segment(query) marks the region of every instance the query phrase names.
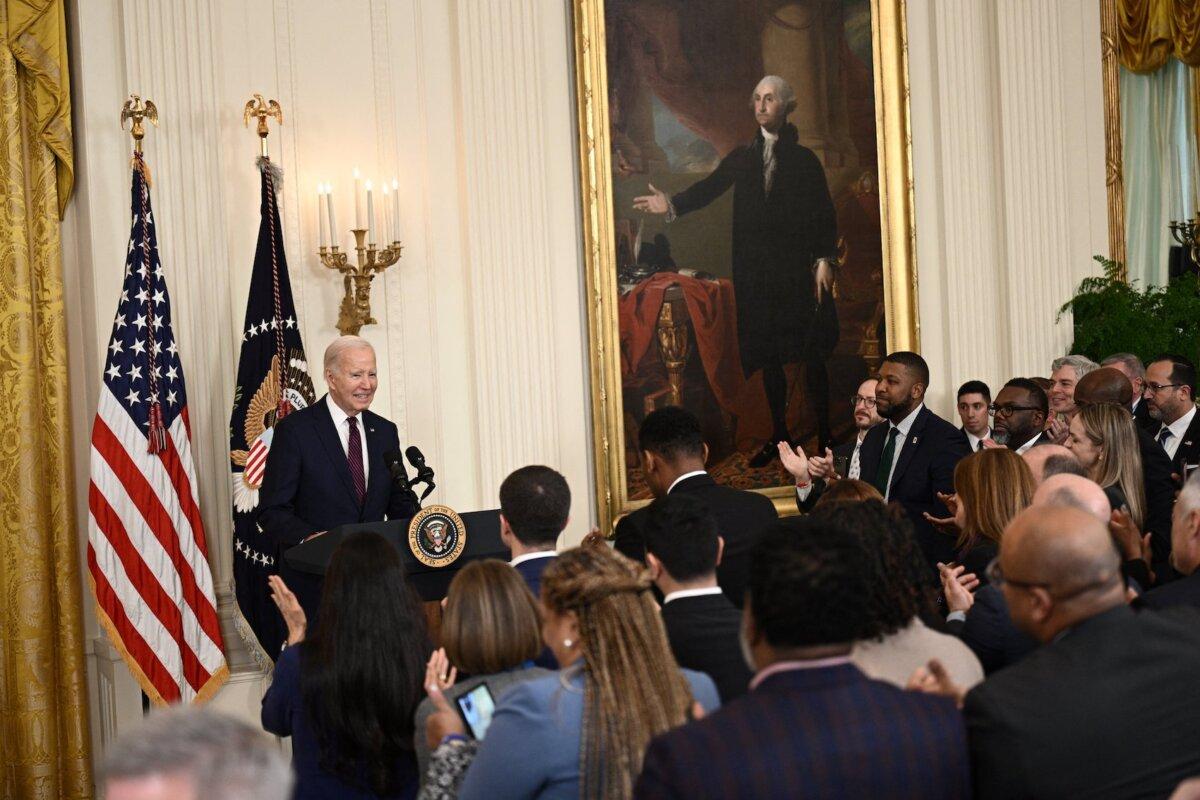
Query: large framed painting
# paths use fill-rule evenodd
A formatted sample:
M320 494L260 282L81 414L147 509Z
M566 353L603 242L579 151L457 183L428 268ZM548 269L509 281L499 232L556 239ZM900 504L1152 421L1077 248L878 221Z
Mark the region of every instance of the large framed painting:
M575 0L576 68L597 485L601 526L607 531L617 517L650 499L636 445L638 427L649 412L667 405L683 406L699 417L709 449L708 469L720 482L769 494L782 511L795 510L791 482L772 450L784 437L811 452L853 436L852 396L889 349L917 349L913 222L904 0Z

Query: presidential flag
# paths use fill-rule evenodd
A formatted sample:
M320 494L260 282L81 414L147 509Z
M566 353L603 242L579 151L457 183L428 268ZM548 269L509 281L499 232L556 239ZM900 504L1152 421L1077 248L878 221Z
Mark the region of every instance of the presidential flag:
M230 425L230 451L233 504L233 559L237 601L245 624L238 629L263 667L276 657L287 633L279 613L271 599L266 577L277 572L279 553L274 543L256 526L257 508L275 423L291 412L313 403L314 393L294 306L284 249L277 199L278 169L264 156L257 161L261 175L260 228L249 290Z
M172 328L172 314L164 273L160 262L144 161L140 152L135 155L132 184L132 225L122 289L111 335L91 442L88 564L101 624L146 694L156 704L200 702L212 696L228 677L192 459L184 377Z

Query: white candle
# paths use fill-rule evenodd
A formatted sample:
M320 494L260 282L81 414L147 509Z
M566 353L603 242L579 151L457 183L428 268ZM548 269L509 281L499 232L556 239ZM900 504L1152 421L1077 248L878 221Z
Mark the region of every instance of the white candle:
M319 245L321 249L325 249L327 245L328 234L327 223L328 222L325 215L323 206L324 202L324 189L323 184L318 183L318 206L319 232Z
M325 192L331 242L332 247L338 247L339 239L339 235L335 217L334 206L332 199L332 184L326 184L326 194Z
M373 204L372 182L368 180L365 185L366 189L367 215L368 243L374 244L376 240L375 231L375 218Z
M393 205L392 210L393 214L392 223L392 233L393 241L399 241L401 236L400 225L399 203L398 180L393 178L392 185Z
M383 199L383 212L382 212L384 236L383 237L383 244L391 243L392 222L391 197L387 183L385 182L382 187Z
M364 229L363 220L363 209L362 202L360 173L357 167L353 171L353 185L355 204L355 229Z

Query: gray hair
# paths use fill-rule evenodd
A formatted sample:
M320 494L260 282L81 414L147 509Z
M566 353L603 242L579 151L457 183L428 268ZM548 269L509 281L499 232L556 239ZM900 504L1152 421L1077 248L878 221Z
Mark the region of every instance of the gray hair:
M796 108L796 100L794 91L788 82L782 77L775 75L766 75L756 85L755 90L764 83L769 83L773 85L775 93L779 96L780 101L783 103L785 116ZM753 93L751 100L753 104Z
M260 730L232 717L199 707L178 706L151 713L140 726L121 737L107 752L101 770L104 781L172 775L190 779L197 797L231 800L287 800L290 796L294 778L290 767L280 748Z
M330 371L346 351L361 349L368 349L374 352L374 348L367 340L355 335L343 335L332 341L326 349L324 355L323 370Z
M1076 374L1077 380L1090 372L1099 368L1098 364L1082 355L1071 354L1056 359L1052 362L1051 371L1052 373L1064 366L1069 366L1073 368Z
M1134 354L1130 353L1117 353L1107 357L1102 361L1100 366L1105 367L1109 367L1118 364L1124 365L1134 377L1145 379L1145 366L1140 358Z
M1196 470L1185 483L1177 498L1176 502L1180 507L1181 511L1185 513L1190 513L1200 509L1200 470Z

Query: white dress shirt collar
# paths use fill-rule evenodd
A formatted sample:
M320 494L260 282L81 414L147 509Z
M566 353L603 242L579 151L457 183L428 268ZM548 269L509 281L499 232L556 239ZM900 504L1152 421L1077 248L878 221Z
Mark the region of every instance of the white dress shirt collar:
M722 589L718 586L679 590L668 594L664 597L663 606L675 600L691 597L715 595L722 594Z
M552 557L557 556L557 550L545 550L526 553L510 560L509 565L514 567L524 562L540 558Z
M1191 410L1177 419L1176 421L1166 426L1170 431L1172 435L1163 446L1170 458L1174 458L1192 421L1196 414L1196 408L1194 405ZM1154 434L1156 439L1161 434L1161 427L1158 433Z
M900 430L901 435L896 443L900 445L907 436L914 423L917 416L924 407L923 402L917 405L901 422L891 426Z
M1043 434L1039 432L1032 438L1019 447L1015 451L1017 455L1022 455L1030 449L1036 444Z
M980 441L990 439L992 435L992 430L989 428L982 437L977 436L968 431L964 427L964 431L968 438L971 451L974 452L978 450Z
M332 396L327 394L326 397L326 402L333 421L335 425L340 431L344 429L346 420L352 416L348 414L333 400ZM361 420L360 415L353 415L357 418L359 418L360 434L362 433L361 428Z
M667 495L681 482L690 478L701 475L705 475L708 473L704 470L695 470L681 475L672 482L667 491Z
M760 130L765 142L773 142L777 141L779 137L779 133L772 133L768 131L760 126Z

